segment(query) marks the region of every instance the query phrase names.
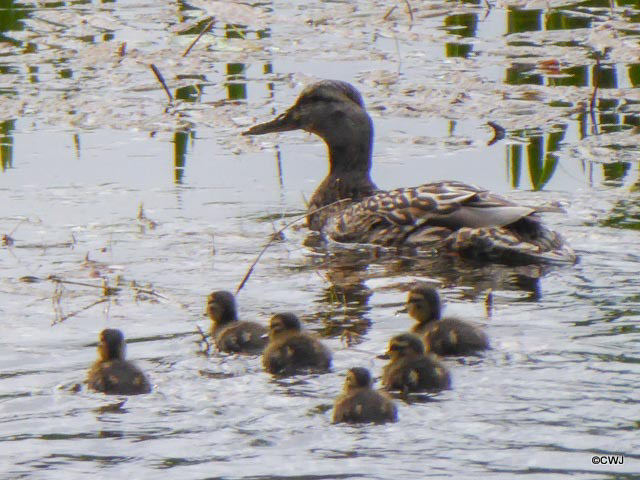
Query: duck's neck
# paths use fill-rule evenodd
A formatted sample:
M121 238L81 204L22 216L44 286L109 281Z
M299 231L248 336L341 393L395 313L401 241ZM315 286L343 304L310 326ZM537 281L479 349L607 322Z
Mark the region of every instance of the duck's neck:
M372 146L373 134L372 127L369 123L369 128L343 136L347 141L333 142L325 138L329 153L329 173L313 194L309 206L309 212L345 199L344 204L337 205L336 209L342 209L348 204L346 200L358 201L375 193L378 189L371 179L370 174L372 162ZM335 209L331 208L317 214L309 213L309 228L316 230L321 230L328 216L335 213Z

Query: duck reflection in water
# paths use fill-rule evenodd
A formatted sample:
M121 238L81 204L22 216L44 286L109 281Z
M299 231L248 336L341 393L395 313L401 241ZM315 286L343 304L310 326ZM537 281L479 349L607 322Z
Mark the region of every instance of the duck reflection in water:
M365 284L368 263L360 263L360 254L356 252L333 252L325 256L326 263L315 263L311 256L309 267L315 270L327 283L326 287L318 291L314 301L317 311L315 317L323 322L324 326L322 333L322 337L335 337L339 336L347 340L349 345L360 342L371 326L369 300L374 292Z
M151 392L151 384L141 369L125 359L126 344L123 333L117 329L106 329L101 332L98 347L98 359L88 372L87 383L92 390L108 394L117 394L128 395L143 394Z

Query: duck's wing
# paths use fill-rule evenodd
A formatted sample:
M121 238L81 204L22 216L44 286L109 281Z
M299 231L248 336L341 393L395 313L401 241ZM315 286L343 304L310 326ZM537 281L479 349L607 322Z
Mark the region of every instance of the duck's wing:
M366 243L388 246L417 246L455 251L464 256L484 261L494 261L510 263L575 263L578 257L559 234L545 227L537 213L547 211L559 211L559 208L539 208L519 205L489 191L462 182L446 181L377 193L358 202L352 203L330 217L324 226L323 231L335 241Z
M411 237L413 243L425 243L444 239L453 231L464 228L502 227L537 212L534 208L518 205L504 198L472 185L453 181L424 184L416 187L383 191L348 206L340 214L333 217L325 229L335 241L357 241L390 245L407 243L407 239Z

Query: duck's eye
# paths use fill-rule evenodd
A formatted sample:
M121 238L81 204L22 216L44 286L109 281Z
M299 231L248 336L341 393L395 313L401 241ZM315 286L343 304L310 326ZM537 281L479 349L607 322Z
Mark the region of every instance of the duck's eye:
M305 104L315 103L324 101L325 99L324 97L318 94L313 94L302 98L300 103Z

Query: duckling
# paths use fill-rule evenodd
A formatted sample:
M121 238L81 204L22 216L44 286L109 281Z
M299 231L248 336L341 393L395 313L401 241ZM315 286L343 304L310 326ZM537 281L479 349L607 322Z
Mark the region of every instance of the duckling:
M90 389L108 394L132 395L143 394L151 392L151 384L141 369L125 359L126 344L123 333L117 329L106 329L101 332L98 348L98 359L88 372L87 383Z
M270 322L269 335L269 343L264 351L262 360L265 370L273 374L290 375L303 371L326 372L330 370L332 357L330 351L318 340L309 334L301 331L301 325L297 316L291 313L280 313L273 316Z
M430 353L425 353L425 349L420 337L410 333L404 333L393 337L389 343L389 348L387 353L390 357L390 361L383 369L382 383L387 390L400 390L404 393L415 392L429 392L442 390L450 388L451 384L450 374L445 365L441 363L435 355Z
M436 289L423 285L417 285L410 290L407 300L407 308L410 316L418 322L413 326L412 332L422 337L426 350L442 356L451 355L466 355L475 353L479 351L489 349L489 341L485 333L476 326L456 318L441 318L441 304L440 297Z
M207 303L207 313L212 320L211 335L220 351L231 353L261 354L266 345L268 331L266 327L254 322L238 321L234 295L227 291L215 291L208 296Z
M311 197L307 218L308 228L324 233L337 242L371 243L386 246L400 246L438 248L481 260L511 263L574 263L577 257L559 234L550 230L543 225L537 213L560 210L558 208L522 206L481 188L456 181L443 181L382 192L371 179L373 136L373 124L358 90L348 83L334 80L323 80L305 87L293 106L273 120L250 128L242 135L256 135L300 129L321 136L329 149L329 173Z
M332 423L384 423L397 421L397 408L389 396L384 393L373 390L372 386L373 382L370 373L366 368L357 367L350 369L347 373L343 393L335 400Z

